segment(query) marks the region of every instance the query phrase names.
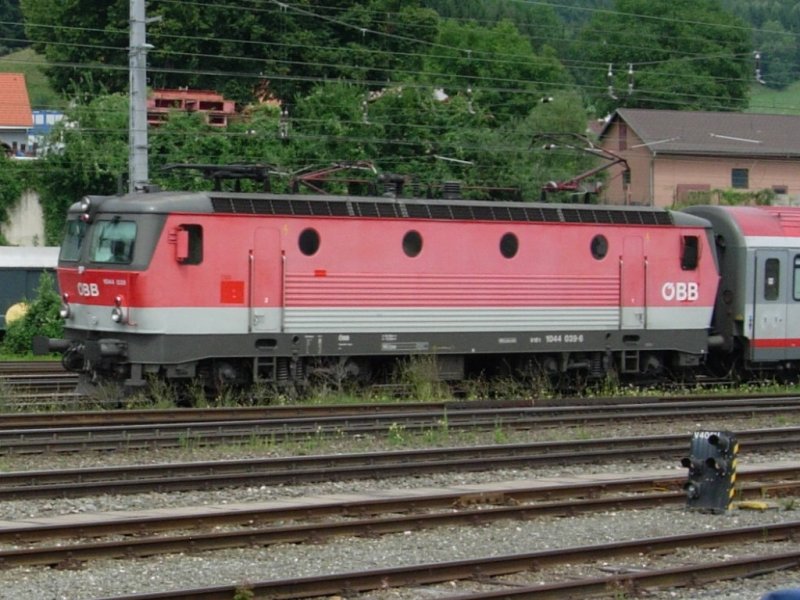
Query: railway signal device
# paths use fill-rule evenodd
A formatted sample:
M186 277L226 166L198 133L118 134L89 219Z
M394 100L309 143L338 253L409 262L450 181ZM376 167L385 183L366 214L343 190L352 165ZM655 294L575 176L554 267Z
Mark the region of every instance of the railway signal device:
M728 431L695 431L691 440L690 456L683 458L680 464L689 469L687 481L684 485L688 508L716 512L723 512L729 509L735 491L736 467L739 446L735 435Z

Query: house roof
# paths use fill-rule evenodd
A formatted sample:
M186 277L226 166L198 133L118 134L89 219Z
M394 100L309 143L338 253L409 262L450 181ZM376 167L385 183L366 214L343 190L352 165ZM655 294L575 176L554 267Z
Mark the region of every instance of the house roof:
M33 124L32 113L24 75L20 73L0 73L0 128L31 128Z
M601 139L607 135L613 123L623 120L653 154L739 155L754 156L800 156L800 116L728 112L678 111L622 108L616 111L599 135Z

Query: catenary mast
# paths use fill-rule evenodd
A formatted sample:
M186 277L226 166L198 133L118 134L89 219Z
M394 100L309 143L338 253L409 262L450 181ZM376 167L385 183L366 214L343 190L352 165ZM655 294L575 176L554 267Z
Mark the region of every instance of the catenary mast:
M152 47L146 43L146 31L145 0L130 0L129 94L129 191L142 191L148 183L148 154L146 64L147 50Z

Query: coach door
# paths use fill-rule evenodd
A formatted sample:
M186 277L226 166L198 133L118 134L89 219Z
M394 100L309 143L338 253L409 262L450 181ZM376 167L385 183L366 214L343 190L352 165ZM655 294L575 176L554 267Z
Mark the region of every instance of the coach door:
M753 316L753 331L751 349L751 358L758 361L765 360L780 360L786 358L787 322L787 302L790 294L788 272L788 252L781 250L758 250L756 254L756 263Z
M621 280L620 291L621 329L641 329L645 327L645 296L645 283L646 269L642 237L625 237L623 244L623 253L621 258L620 273Z
M283 261L279 233L276 229L260 228L256 230L252 253L250 257L250 330L254 332L276 332L282 330Z

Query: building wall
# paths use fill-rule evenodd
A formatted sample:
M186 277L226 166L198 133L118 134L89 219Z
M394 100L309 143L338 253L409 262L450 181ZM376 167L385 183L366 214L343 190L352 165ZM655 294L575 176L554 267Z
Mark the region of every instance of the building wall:
M630 169L630 184L625 188L622 175L623 167L618 165L611 167L602 200L611 204L638 204L668 207L677 201L682 201L689 190L732 190L732 169L746 169L748 173L748 186L737 191L754 192L769 189L784 188L789 198L800 197L800 159L780 158L703 156L659 154L657 143L646 147L643 142L626 124L617 121L610 125L602 141L602 146L626 159Z
M609 128L603 140L603 147L623 158L627 161L630 172L630 182L626 185L623 177L624 165L614 165L609 169L602 200L607 203L614 204L651 205L651 182L650 178L651 162L651 153L640 138L629 128L621 134L619 122L615 122Z
M45 246L44 218L38 195L34 192L28 190L22 196L19 202L9 210L9 221L0 225L0 230L11 245L24 246Z
M668 206L680 199L676 193L678 186L699 185L707 185L710 190L725 190L732 189L732 169L746 169L748 173L748 187L734 190L745 192L750 191L754 192L777 187L786 188L786 193L790 195L800 194L800 160L784 159L748 158L744 157L732 158L696 156L656 156L654 180L654 206Z
M21 150L23 149L27 150L28 142L28 136L27 129L6 128L4 129L0 129L0 142L6 144L10 147L14 147Z

